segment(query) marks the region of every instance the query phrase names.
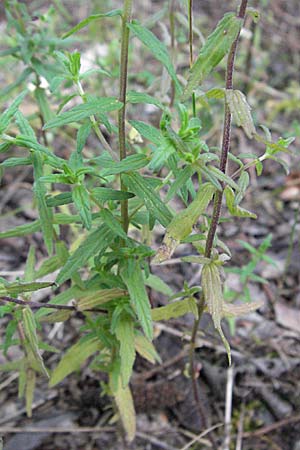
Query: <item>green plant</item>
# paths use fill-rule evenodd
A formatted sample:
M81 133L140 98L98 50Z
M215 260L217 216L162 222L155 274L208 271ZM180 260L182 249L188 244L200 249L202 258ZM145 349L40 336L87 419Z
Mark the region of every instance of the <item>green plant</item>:
M26 149L26 156L7 157L1 165L3 169L23 165L32 166L34 179L33 192L40 219L1 233L0 237L24 236L41 230L48 257L37 270L33 246L29 251L24 278L11 283L1 278L1 315L10 315L2 349L5 355L11 345L21 345L25 354L20 360L4 364L0 370L19 370L19 396L25 396L27 412L30 417L36 376L40 374L50 378L51 387L79 368L91 356L91 368L108 373L108 392L113 396L129 440L135 436L135 412L129 384L137 352L153 363L160 359L153 345L153 321L170 319L191 312L196 316L191 338L190 369L196 399L197 389L194 373L193 351L200 318L204 310L209 312L226 348L230 362L230 348L221 326L222 317L255 309L261 304L244 305L243 309L224 302L221 272L224 264L230 257L230 250L217 236L224 193L229 216L256 218L254 214L240 206L249 183L248 168L254 165L259 176L263 170L262 162L269 158L281 162L276 153L286 151L291 139L272 142L269 130L264 128L266 138L258 134L245 96L233 87L233 69L238 39L246 13L258 20L257 11L247 7L247 0L242 0L238 13L227 13L207 39L195 60L193 55L192 0L188 6L190 69L185 86L179 81L169 49L151 30L132 18L132 0L125 0L123 9L92 15L75 26L60 39L45 35L44 28L24 26L31 18L24 4L14 1L6 1L8 27L14 31L2 56L11 55L25 63L25 71L5 92L10 92L28 79L35 83L34 94L42 124L42 144L37 137L40 126L33 117L25 117L19 108L30 93L25 88L0 116L1 154L15 148ZM96 72L81 74L81 53L62 51L67 38L96 20L121 17L121 47L118 97L99 96L84 92L82 80ZM163 65L173 83L168 104L147 93L127 90L129 42L130 34L138 38L157 61ZM203 265L201 285L187 287L173 295L163 281L151 274L150 259L157 264L169 259L181 242L192 242L196 254L181 259ZM55 369L50 373L42 358L42 350L57 351L40 339L40 328L44 322L53 323L67 320L78 311L83 319L82 336L64 355ZM225 104L225 111L222 149L210 148L201 137L202 123L196 102L223 100ZM247 137L265 144L266 152L261 156L245 154L233 155L230 151L231 118L244 130ZM128 136L126 130L127 107L139 103L153 104L162 111L159 128L134 118L127 122L131 126ZM226 86L203 91L198 88L212 72L228 54ZM70 149L68 158L56 155L50 144L55 135L51 130L56 128L63 133ZM168 294L170 302L167 306L151 309L146 286ZM157 222L167 230L163 242L156 255L149 238ZM53 286L54 293L49 304L30 301L30 292ZM86 149L87 139L93 131L103 149L98 157ZM41 85L42 76L48 81L52 99L59 101L58 114L54 116L45 90ZM59 236L63 225L71 225L73 241L68 245ZM186 206L178 215L173 212L170 202L177 194ZM237 169L231 176L226 173L228 157L236 164ZM35 281L58 270L58 275L53 282ZM78 104L62 112L62 108L75 98L79 99ZM108 73L99 67L96 71L106 78ZM169 190L163 200L161 193L167 185ZM105 139L104 130L110 135L110 140ZM67 281L66 289L59 288Z

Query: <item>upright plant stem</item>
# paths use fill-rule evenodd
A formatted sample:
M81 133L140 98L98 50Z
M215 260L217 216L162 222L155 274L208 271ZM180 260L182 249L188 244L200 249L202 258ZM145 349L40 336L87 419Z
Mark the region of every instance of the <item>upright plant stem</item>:
M126 108L127 77L128 73L128 58L129 36L129 29L127 24L131 22L132 12L132 0L124 0L124 4L122 18L121 48L120 63L120 80L119 101L123 103L123 107L119 110L118 117L119 145L119 152L120 160L126 158L126 135L125 130ZM127 233L129 224L128 219L128 201L126 200L121 202L121 209L122 225L125 232ZM127 191L127 189L122 180L122 175L120 175L121 190Z
M227 164L228 154L230 149L231 127L231 123L232 117L227 102L225 101L224 123L221 156L219 169L225 173ZM206 243L205 256L209 258L213 247L213 243L220 216L223 193L223 191L219 191L215 194L214 203L214 207L210 226ZM226 90L233 90L233 77L235 57L239 38L239 34L233 43L229 52L227 64L226 81ZM248 0L242 0L240 6L238 16L239 18L244 19L245 17Z
M195 320L192 331L190 347L190 370L192 381L195 400L198 406L199 413L202 419L204 418L204 424L206 419L203 413L203 409L199 400L198 386L195 374L195 369L194 352L196 341L197 332L202 314L204 309L204 298L202 293L198 306L198 318ZM214 205L211 223L209 228L205 251L205 257L210 257L212 252L213 244L220 216L223 193L223 191L219 191L215 194L214 201ZM230 146L231 126L231 114L227 103L225 102L224 124L221 156L220 161L220 170L225 173ZM226 79L226 89L233 89L233 79L234 65L239 35L233 43L229 52L227 64ZM248 0L242 0L239 8L238 17L242 19L245 17Z
M192 67L194 58L193 57L193 0L189 0L188 5L188 11L189 31L189 62L190 68ZM192 94L192 101L193 117L196 117L196 99L194 91Z

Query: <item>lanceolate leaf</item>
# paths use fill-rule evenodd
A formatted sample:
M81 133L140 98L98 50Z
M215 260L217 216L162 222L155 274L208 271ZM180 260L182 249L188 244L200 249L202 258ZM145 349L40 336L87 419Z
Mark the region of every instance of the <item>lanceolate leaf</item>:
M135 356L135 346L134 325L133 321L131 317L123 314L118 321L115 332L117 338L120 344L120 352L121 366L120 370L122 381L122 387L125 388L128 384L132 373Z
M164 65L172 79L179 93L181 91L181 87L176 75L174 67L168 51L166 47L161 40L158 39L150 30L146 28L136 21L132 21L132 23L126 24L130 29L143 43L150 51L154 57Z
M216 189L211 183L208 182L201 185L196 195L195 199L191 202L189 206L174 217L167 227L166 232L162 246L159 249L153 263L160 263L170 258L176 248L179 244L181 240L185 239L192 232L192 228L197 221L199 217L206 209L213 196Z
M221 321L223 313L223 297L222 284L219 272L217 265L213 262L204 265L201 276L203 292L205 301L209 312L212 318L214 325L220 336L223 342L227 352L228 357L229 365L231 365L231 353L229 344L223 332L221 325Z
M162 104L159 100L148 94L141 92L133 91L129 91L127 92L126 101L129 103L133 103L133 104L137 103L141 103L152 104L156 106L161 109L163 109L163 105Z
M224 191L226 200L226 204L231 215L239 217L249 218L253 218L253 219L257 218L256 214L253 213L235 204L235 196L233 191L230 186L226 186Z
M62 358L57 366L52 373L49 383L51 387L57 384L61 381L72 372L79 370L84 361L92 355L101 349L101 343L97 337L83 338L70 348L67 352Z
M123 176L124 182L130 191L134 192L144 203L149 212L164 226L166 227L169 223L173 216L167 206L163 203L158 195L154 190L152 186L147 179L142 177L139 173L130 173Z
M244 94L238 90L226 90L226 101L232 114L237 126L242 127L245 133L250 140L256 132L251 113L251 109Z
M214 31L207 39L201 50L199 55L191 69L187 84L180 101L185 101L190 97L192 93L203 81L209 74L220 62L228 52L232 44L238 36L242 26L243 20L239 18L233 13L227 13L219 23Z
M129 123L138 131L140 135L152 142L158 146L160 146L163 142L163 136L161 132L156 128L151 125L141 121L135 120L130 120Z
M134 154L136 155L131 155L119 162L114 162L113 166L109 168L103 170L101 174L103 176L117 174L126 172L130 171L134 171L144 167L149 163L149 161L148 157L142 154Z
M145 286L142 272L138 262L135 260L125 260L121 270L120 274L124 282L127 287L129 293L130 299L135 310L142 327L145 334L148 339L152 340L153 334L150 303L148 297Z
M26 89L25 91L21 92L18 96L12 103L2 114L0 117L0 133L2 133L6 130L17 111L19 106L22 102L28 92Z
M90 16L83 20L62 36L63 40L64 39L70 36L80 30L94 21L102 18L109 17L122 16L122 10L118 9L116 9L106 13L91 15Z
M155 321L168 320L172 318L176 318L184 315L191 312L194 312L195 308L192 308L193 302L197 311L197 306L195 298L186 298L186 299L174 302L162 307L155 308L151 311L152 319Z
M129 386L124 387L123 389L121 376L119 375L115 384L114 380L114 376L110 372L110 377L109 381L110 389L115 400L120 416L124 429L125 429L128 441L130 442L134 439L136 431L136 417L132 395Z
M84 185L77 185L73 187L72 192L72 198L74 202L76 208L79 213L82 220L84 226L89 230L91 227L92 223L92 219L90 203L89 194Z
M60 272L57 278L56 282L60 284L72 277L73 274L80 268L85 265L89 258L98 254L103 251L110 245L113 240L115 236L107 225L103 224L97 229L89 234L87 237L82 243L69 258L65 265Z
M35 220L35 221L18 226L12 229L6 231L0 232L0 239L5 238L24 236L28 235L40 230L41 229L41 225L40 220Z
M47 129L64 125L76 122L89 117L95 114L108 112L109 111L117 110L122 107L122 103L118 101L115 97L106 97L102 98L95 98L91 99L87 102L76 106L70 110L62 113L57 116L46 123L43 129Z
M97 187L93 189L92 188L91 193L96 199L104 202L110 200L125 200L134 197L134 194L129 192L116 190L110 188L102 187Z
M23 322L24 330L25 337L27 338L29 345L30 351L28 355L30 359L31 357L30 353L31 351L33 359L32 364L47 377L49 377L48 371L45 366L41 355L39 350L38 339L36 331L36 324L33 312L30 308L26 306L22 311Z
M91 292L86 292L81 295L76 303L78 310L83 311L88 309L92 309L105 303L113 299L124 297L127 293L126 291L118 288L113 288L111 289L104 289L98 290Z
M141 334L137 334L135 337L135 348L138 353L144 358L151 362L153 365L157 360L157 362L161 363L161 359L157 352L154 346L146 337Z

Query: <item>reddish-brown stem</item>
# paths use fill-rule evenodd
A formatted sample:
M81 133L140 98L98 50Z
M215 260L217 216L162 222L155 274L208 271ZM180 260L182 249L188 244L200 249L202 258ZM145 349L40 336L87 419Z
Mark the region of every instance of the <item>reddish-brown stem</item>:
M190 346L190 370L195 400L197 404L200 416L204 421L205 425L206 418L203 412L199 396L197 380L195 374L195 369L194 352L197 333L200 321L204 308L204 298L202 293L198 306L198 317L195 321L193 327ZM220 216L223 193L223 191L218 191L214 197L214 203L213 212L205 248L205 257L210 257L213 248L213 244ZM224 120L222 145L220 163L219 169L225 174L230 145L231 129L231 114L227 103L225 102ZM233 77L235 57L236 53L239 36L239 34L230 49L227 62L226 81L226 89L233 89ZM246 11L248 0L242 0L239 8L238 17L244 19Z
M223 193L223 191L218 191L215 195L213 213L206 243L205 253L205 257L210 257L217 228L220 216ZM225 100L224 125L221 155L220 162L220 170L225 173L230 146L231 128L231 114L228 106ZM234 65L239 35L237 37L233 43L229 52L227 64L226 81L226 90L233 89L233 81ZM246 11L248 0L242 0L239 10L238 17L244 19Z

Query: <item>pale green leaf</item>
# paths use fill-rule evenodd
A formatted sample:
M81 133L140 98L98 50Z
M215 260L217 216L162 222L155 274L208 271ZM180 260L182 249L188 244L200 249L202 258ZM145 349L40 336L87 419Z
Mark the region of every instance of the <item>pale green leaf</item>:
M139 334L135 335L135 348L138 353L144 358L146 359L153 364L157 362L161 363L161 359L154 346L146 337L139 333Z
M98 113L102 114L110 111L118 110L122 107L122 103L118 101L115 97L106 97L100 98L101 97L91 99L85 103L78 105L67 111L60 114L49 121L44 125L43 129L47 129L57 127L76 122L89 117Z
M229 363L231 366L231 353L229 344L223 332L221 325L221 321L223 313L223 293L222 284L219 272L217 265L213 262L204 265L201 276L203 292L206 305L211 316L215 327L219 334L221 338L226 349Z
M163 136L161 132L156 128L151 125L141 121L135 120L130 120L129 122L139 133L142 136L151 142L152 142L158 146L160 146L163 142Z
M50 377L49 376L48 372L45 366L39 349L37 333L36 332L36 323L33 312L28 306L22 309L23 325L24 333L29 345L30 349L32 353L33 361L37 366L38 370L40 370L46 377Z
M231 215L244 218L253 218L253 219L257 218L256 214L253 213L235 204L235 196L233 191L230 186L226 186L224 191L226 200L226 204Z
M123 174L123 181L130 191L135 193L144 203L147 209L162 225L166 227L172 219L172 214L166 205L162 201L159 196L155 191L150 183L147 179L142 177L139 173L132 173L128 174Z
M134 197L134 194L129 192L117 190L111 189L113 188L100 187L96 187L91 190L91 193L96 199L104 202L110 200L126 200L130 198Z
M171 296L173 295L173 291L162 279L155 275L150 273L148 277L145 280L145 284L150 287L156 291L161 293L167 296Z
M92 219L90 203L89 194L87 190L84 185L75 185L72 190L72 198L74 202L74 204L82 220L82 222L85 228L90 229L92 224Z
M160 263L170 258L182 239L183 240L188 237L197 221L200 215L204 213L216 190L214 186L208 182L201 185L194 199L187 208L177 214L172 220L167 227L163 243L160 247L152 263Z
M131 317L123 314L119 319L116 326L115 333L120 345L120 355L121 363L120 372L122 380L122 387L125 388L129 383L132 372L135 359L135 346L134 325L133 321Z
M129 28L139 39L148 49L157 60L163 64L173 81L178 92L181 92L181 87L176 75L176 73L169 53L166 47L163 42L156 37L150 30L146 28L136 21L131 21L133 22L126 24Z
M108 226L104 224L89 234L86 238L69 258L57 277L56 282L60 284L72 277L73 274L80 268L85 265L89 258L98 254L103 251L111 244L115 237Z
M32 417L32 405L34 396L34 392L36 383L36 375L35 371L31 369L27 369L26 374L26 384L25 391L26 411L27 417Z
M237 126L242 127L246 135L250 139L256 134L256 130L254 124L251 113L251 109L244 94L241 91L229 89L230 90L226 90L226 101L230 110L231 114L232 114Z
M118 9L117 9L104 13L103 13L91 15L77 24L70 30L62 36L62 40L70 36L80 30L94 21L102 18L109 17L122 16L122 10Z
M91 337L87 338L84 338L80 340L74 345L69 348L67 352L62 358L59 363L54 370L51 375L49 383L50 387L53 387L74 371L78 371L83 364L86 360L88 358L101 349L101 345L99 339L96 337Z
M1 114L0 119L0 134L1 134L6 130L15 114L17 113L18 108L24 99L28 92L27 89L20 93L8 108Z
M152 104L156 106L161 109L163 109L164 108L162 104L159 100L152 96L143 92L132 91L128 91L127 93L126 100L128 103L136 104L134 103L141 103Z
M117 379L117 383L114 383L113 376L110 372L109 386L113 395L120 415L121 421L125 430L127 438L129 442L133 441L136 431L136 417L132 395L129 386L124 387L123 389L121 376L119 375Z
M188 80L181 98L182 102L186 101L191 95L194 90L198 87L209 74L220 62L228 52L231 46L238 36L243 23L243 20L239 18L233 13L227 13L218 24L216 28L207 39L201 50L199 55L191 69Z
M153 336L153 331L151 315L151 308L144 282L143 274L139 265L136 260L129 260L123 262L120 274L128 290L131 302L139 320L145 334L148 339L152 340Z
M92 309L105 303L111 300L123 297L128 293L122 289L116 288L110 289L102 289L90 292L83 292L81 297L79 294L79 298L76 303L76 306L79 311L83 311L88 309Z
M152 318L153 321L169 320L172 318L177 318L182 316L188 313L193 312L194 314L195 309L193 306L193 301L197 307L195 299L187 298L182 300L171 303L165 306L161 307L154 308L151 312Z

